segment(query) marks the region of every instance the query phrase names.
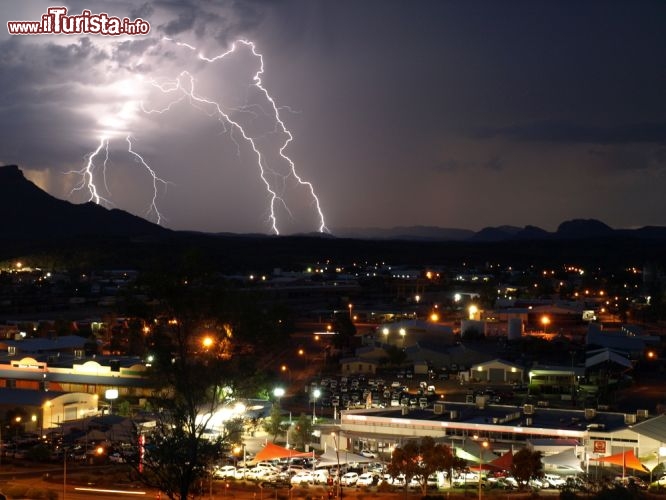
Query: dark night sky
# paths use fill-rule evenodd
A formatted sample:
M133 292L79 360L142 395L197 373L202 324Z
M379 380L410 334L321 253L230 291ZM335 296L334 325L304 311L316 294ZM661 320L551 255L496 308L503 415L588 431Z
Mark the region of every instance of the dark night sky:
M4 27L0 39L0 164L18 163L29 178L55 196L79 203L90 199L88 187L72 192L82 178L68 172L86 167L85 156L107 138L109 147L105 182L102 175L105 150L93 160L96 187L107 204L156 220L150 209L153 185L149 173L128 151L127 134L135 149L167 184L158 183L156 203L166 227L210 231L271 232L271 190L282 198L273 203L279 232L317 231L320 220L311 190L296 181L279 149L287 138L276 121L271 102L252 83L261 61L244 45L221 61L204 62L197 55L213 56L228 50L239 37L254 41L265 62L262 80L294 138L284 151L303 180L311 182L329 229L423 225L475 229L497 225L536 225L552 231L564 219L597 217L615 228L666 224L666 1L560 1L292 0L101 2L63 2L75 14L83 9L124 17L141 17L152 25L149 36L105 37L98 35L8 36L5 21L39 19L51 2L2 2L0 12ZM252 144L209 103L187 97L190 89L196 97L219 103L223 112L242 128L262 155L266 183L262 180Z

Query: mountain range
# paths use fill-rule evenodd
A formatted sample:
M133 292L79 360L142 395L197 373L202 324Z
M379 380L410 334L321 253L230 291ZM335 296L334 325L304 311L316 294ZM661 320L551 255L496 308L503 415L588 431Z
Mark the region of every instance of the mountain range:
M360 239L372 239L434 241L487 242L551 240L565 240L613 237L631 237L643 239L666 239L666 227L647 226L637 229L614 229L602 222L594 219L575 219L561 223L555 232L550 232L538 227L530 225L523 227L506 225L494 227L487 227L477 232L470 230L454 228L445 228L433 226L402 226L390 228L343 228L335 231L335 236Z
M477 232L465 230L418 226L387 229L336 230L334 235L317 233L281 236L249 234L209 233L170 230L118 209L110 210L93 203L75 204L53 197L25 178L18 166L0 167L0 244L0 261L19 258L27 262L84 272L98 268L134 268L165 277L179 268L183 272L216 270L236 274L240 272L270 272L275 268L300 269L322 260L345 262L383 261L413 265L458 265L462 262L523 264L556 265L567 262L598 266L604 263L614 266L647 262L666 266L666 227L649 227L633 230L616 230L597 220L574 220L565 222L553 233L531 226L522 228L510 226L490 227Z
M0 211L4 216L0 225L0 240L39 240L105 236L139 238L167 236L175 233L194 234L189 232L175 232L119 209L107 209L92 202L77 204L55 198L25 178L17 165L0 166ZM578 219L563 222L553 233L534 226L517 227L513 226L487 227L477 232L463 229L428 226L404 226L389 228L340 228L331 236L338 238L370 240L394 240L473 243L560 240L623 237L646 239L666 240L666 227L647 226L637 229L614 229L600 221L592 219ZM259 234L252 238L261 238Z

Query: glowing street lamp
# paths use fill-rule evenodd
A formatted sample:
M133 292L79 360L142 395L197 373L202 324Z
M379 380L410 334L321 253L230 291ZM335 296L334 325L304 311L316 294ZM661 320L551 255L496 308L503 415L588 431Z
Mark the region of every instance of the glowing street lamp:
M468 316L469 320L474 320L476 317L477 312L478 314L478 307L475 305L473 304L469 306L468 311Z
M276 387L273 391L274 396L280 401L280 400L285 394L285 389L281 387Z
M483 469L484 463L484 450L488 449L489 445L488 441L484 441L481 443L480 454L480 463L478 479L478 499L481 500L482 496L482 482L481 477Z
M353 317L352 312L353 308L353 304L349 303L351 304L348 304L349 311L349 315L350 321L353 321Z
M316 403L317 399L321 396L321 392L319 389L315 389L312 394L313 398L313 414L312 421L314 425L316 422Z
M541 324L542 324L544 328L544 332L546 332L551 322L551 319L547 316L545 315L541 317Z
M202 343L203 347L207 349L213 346L214 340L211 336L207 336L202 339Z
M105 391L105 399L109 400L110 404L109 410L109 414L112 414L112 409L113 401L118 398L119 394L118 390L116 389L109 389Z

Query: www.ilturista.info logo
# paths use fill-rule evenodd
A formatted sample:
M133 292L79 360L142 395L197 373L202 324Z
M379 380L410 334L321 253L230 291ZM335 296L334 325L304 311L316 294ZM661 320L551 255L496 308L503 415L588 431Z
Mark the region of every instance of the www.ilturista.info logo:
M72 34L96 34L109 36L132 35L147 35L150 31L150 24L140 18L132 20L126 17L122 19L114 16L110 16L106 13L93 14L88 10L83 10L80 15L67 15L67 7L49 7L46 13L42 15L40 21L7 21L8 33L14 35Z

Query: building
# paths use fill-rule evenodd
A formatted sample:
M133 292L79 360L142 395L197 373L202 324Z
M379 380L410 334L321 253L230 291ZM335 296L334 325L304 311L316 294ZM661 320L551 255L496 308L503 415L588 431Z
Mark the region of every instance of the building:
M666 454L666 416L650 418L646 411L640 410L634 414L602 412L593 409L573 410L543 408L527 404L520 407L486 404L486 398L477 398L476 404L445 402L434 403L433 408L389 408L348 410L341 413L339 433L350 442L352 449L370 449L388 452L405 441L429 436L464 451L481 441L489 442L493 451L500 452L530 446L543 446L545 442L558 445L552 452L563 453L572 449L582 469L588 468L590 460L630 450L637 456Z

